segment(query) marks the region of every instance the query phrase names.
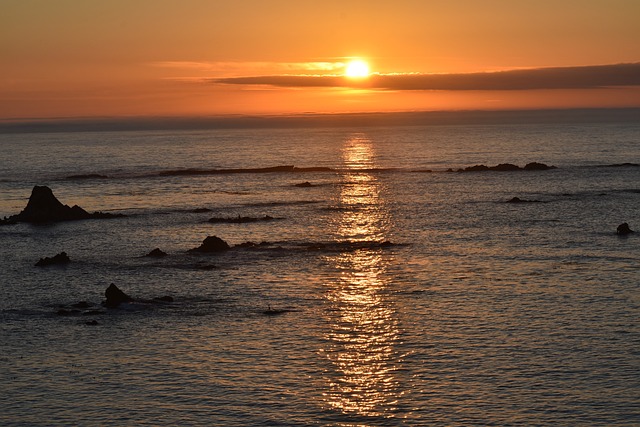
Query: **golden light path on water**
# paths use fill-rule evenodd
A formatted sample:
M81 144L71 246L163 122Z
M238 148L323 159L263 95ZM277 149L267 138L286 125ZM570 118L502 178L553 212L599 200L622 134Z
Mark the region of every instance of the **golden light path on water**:
M400 397L396 375L398 355L395 346L399 339L398 322L388 290L389 283L385 276L388 255L379 248L368 248L352 251L345 251L329 257L339 273L337 281L328 284L327 299L330 307L327 313L330 328L325 336L329 346L325 352L334 370L326 375L329 383L324 397L327 404L345 414L382 417L392 416ZM347 139L343 146L343 159L346 170L341 191L337 203L341 213L335 228L338 240L354 242L382 242L388 233L390 217L382 195L381 183L368 171L375 166L375 153L371 141L359 133Z

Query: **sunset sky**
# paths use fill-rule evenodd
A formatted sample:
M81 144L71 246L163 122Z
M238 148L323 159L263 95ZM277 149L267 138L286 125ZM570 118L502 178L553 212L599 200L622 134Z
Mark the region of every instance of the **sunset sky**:
M245 114L279 114L484 109L517 109L640 106L640 0L393 0L288 1L242 0L234 1L172 0L3 0L0 6L0 119L142 116L169 116ZM369 65L369 77L345 77L348 64L357 57Z

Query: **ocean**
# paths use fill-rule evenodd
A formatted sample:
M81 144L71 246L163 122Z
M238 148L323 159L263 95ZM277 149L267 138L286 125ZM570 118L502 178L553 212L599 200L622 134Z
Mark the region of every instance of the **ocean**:
M64 205L127 216L43 224L18 223L0 226L0 367L0 423L4 426L68 425L373 426L533 425L640 426L640 233L618 236L615 229L621 222L640 232L640 121L517 123L331 127L0 133L0 218L17 214L25 207L34 185L47 185ZM137 301L115 308L104 308L105 289L112 283ZM194 252L207 236L218 236L231 246L219 254ZM38 260L65 251L72 262L61 266L34 266ZM477 165L515 164L519 170L458 171ZM548 170L522 170L532 161L556 167ZM144 256L156 247L168 254L160 258Z

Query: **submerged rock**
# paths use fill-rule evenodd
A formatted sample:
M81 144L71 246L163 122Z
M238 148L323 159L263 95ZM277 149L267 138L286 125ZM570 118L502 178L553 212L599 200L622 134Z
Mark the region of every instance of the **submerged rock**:
M308 181L304 182L295 184L295 187L306 188L312 187L313 185L309 182Z
M506 201L506 203L518 204L521 203L544 203L539 200L534 200L522 199L518 197L514 197Z
M236 224L241 223L249 223L263 221L270 221L276 219L268 215L263 216L265 217L242 217L238 215L237 217L214 217L209 219L208 222L213 223L232 223Z
M158 248L156 248L152 250L152 251L145 255L145 257L152 257L159 258L164 257L168 255L167 253Z
M618 235L625 235L629 234L634 233L634 231L630 229L628 223L623 223L618 226L616 231Z
M66 252L62 252L52 257L45 257L40 259L35 265L36 266L62 265L70 263L71 261Z
M124 303L132 302L135 300L129 296L119 289L116 285L112 283L105 291L106 302L103 304L107 307L111 308L115 308Z
M221 252L231 249L227 242L216 236L207 236L199 247L190 250L188 251L193 252L216 253Z
M70 207L61 203L54 195L51 189L46 186L34 186L33 190L26 207L18 214L12 216L5 220L9 222L43 223L91 219L98 219L123 217L126 215L105 213L100 212L90 213L76 205Z

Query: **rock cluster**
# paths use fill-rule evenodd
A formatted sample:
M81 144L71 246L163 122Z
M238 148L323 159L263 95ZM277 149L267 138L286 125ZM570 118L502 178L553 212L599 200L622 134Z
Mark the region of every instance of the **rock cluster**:
M62 265L70 263L71 261L66 252L62 252L52 257L45 257L40 259L35 265L36 266Z
M30 197L26 207L18 214L0 221L0 224L14 224L18 222L35 223L46 223L90 219L100 219L122 217L126 215L99 212L91 213L76 205L70 207L60 202L54 195L51 189L46 186L34 186Z

